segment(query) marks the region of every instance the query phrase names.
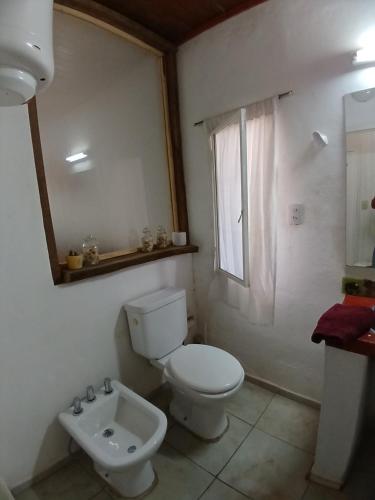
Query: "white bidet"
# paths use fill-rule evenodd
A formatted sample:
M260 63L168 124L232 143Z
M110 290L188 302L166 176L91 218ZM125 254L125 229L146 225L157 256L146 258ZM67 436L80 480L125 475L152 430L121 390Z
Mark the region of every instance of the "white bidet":
M73 407L59 414L59 421L67 431L94 461L95 469L103 478L107 482L123 496L131 498L138 496L151 488L155 480L155 474L151 464L150 459L156 452L164 439L167 427L167 420L164 413L147 401L117 381L112 381L113 393L106 394L103 387L97 394L96 400L92 402L82 401L82 413L74 416Z

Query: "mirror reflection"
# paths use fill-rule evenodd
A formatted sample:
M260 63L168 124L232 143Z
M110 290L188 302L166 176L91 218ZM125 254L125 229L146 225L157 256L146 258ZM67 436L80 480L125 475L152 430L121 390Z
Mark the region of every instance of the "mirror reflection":
M370 267L375 267L375 89L367 89L346 95L344 99L345 105L346 140L347 166L347 224L346 263L351 266Z
M140 246L143 227L148 226L153 232L160 224L170 233L173 229L171 200L164 114L161 57L156 54L100 27L57 11L54 20L56 73L52 86L37 98L39 123L50 205L60 262L64 260L70 249L81 249L84 238L91 233L98 242L100 254L125 249L135 249Z

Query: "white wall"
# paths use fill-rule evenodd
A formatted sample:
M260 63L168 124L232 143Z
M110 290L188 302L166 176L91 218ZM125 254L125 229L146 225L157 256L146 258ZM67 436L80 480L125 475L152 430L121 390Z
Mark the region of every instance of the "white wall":
M187 288L189 292L189 302L192 303L192 267L190 255L172 258L68 286L54 286L52 282L43 227L27 115L27 108L0 108L0 387L0 473L12 488L52 465L67 454L67 436L57 423L56 414L70 404L74 395L82 395L88 383L100 386L105 376L119 377L126 385L145 395L159 385L159 373L131 350L128 329L122 305L127 300L163 286L175 285Z
M310 336L320 314L335 302L341 300L340 281L345 272L345 164L343 94L375 86L375 68L358 69L352 66L351 60L361 34L375 24L375 2L371 0L271 0L232 18L186 43L179 51L179 69L185 163L192 240L200 246L200 253L193 257L201 328L207 327L210 341L231 351L241 359L247 372L316 399L320 399L323 365L323 347L311 343ZM211 189L206 136L203 127L193 127L194 122L291 89L295 90L295 95L280 101L279 166L278 199L279 214L278 229L276 314L274 327L255 327L228 305L210 299L211 284L213 277L213 227ZM304 226L288 226L287 208L290 203L305 203L306 219ZM328 135L330 145L321 150L313 144L311 135L314 130L320 130Z

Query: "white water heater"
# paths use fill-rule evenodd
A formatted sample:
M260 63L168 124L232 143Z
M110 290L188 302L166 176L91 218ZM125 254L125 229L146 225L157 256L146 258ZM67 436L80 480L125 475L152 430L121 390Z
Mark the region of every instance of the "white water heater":
M11 106L23 104L52 82L54 70L53 51L53 0L0 0L0 106Z

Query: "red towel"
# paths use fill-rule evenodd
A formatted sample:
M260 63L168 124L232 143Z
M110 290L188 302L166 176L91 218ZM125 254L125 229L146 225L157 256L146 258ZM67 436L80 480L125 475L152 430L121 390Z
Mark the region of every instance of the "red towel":
M375 313L370 307L356 306L351 306L340 304L336 304L323 314L319 320L311 339L314 343L320 343L323 339L334 345L342 346L347 344L366 333L375 326Z

